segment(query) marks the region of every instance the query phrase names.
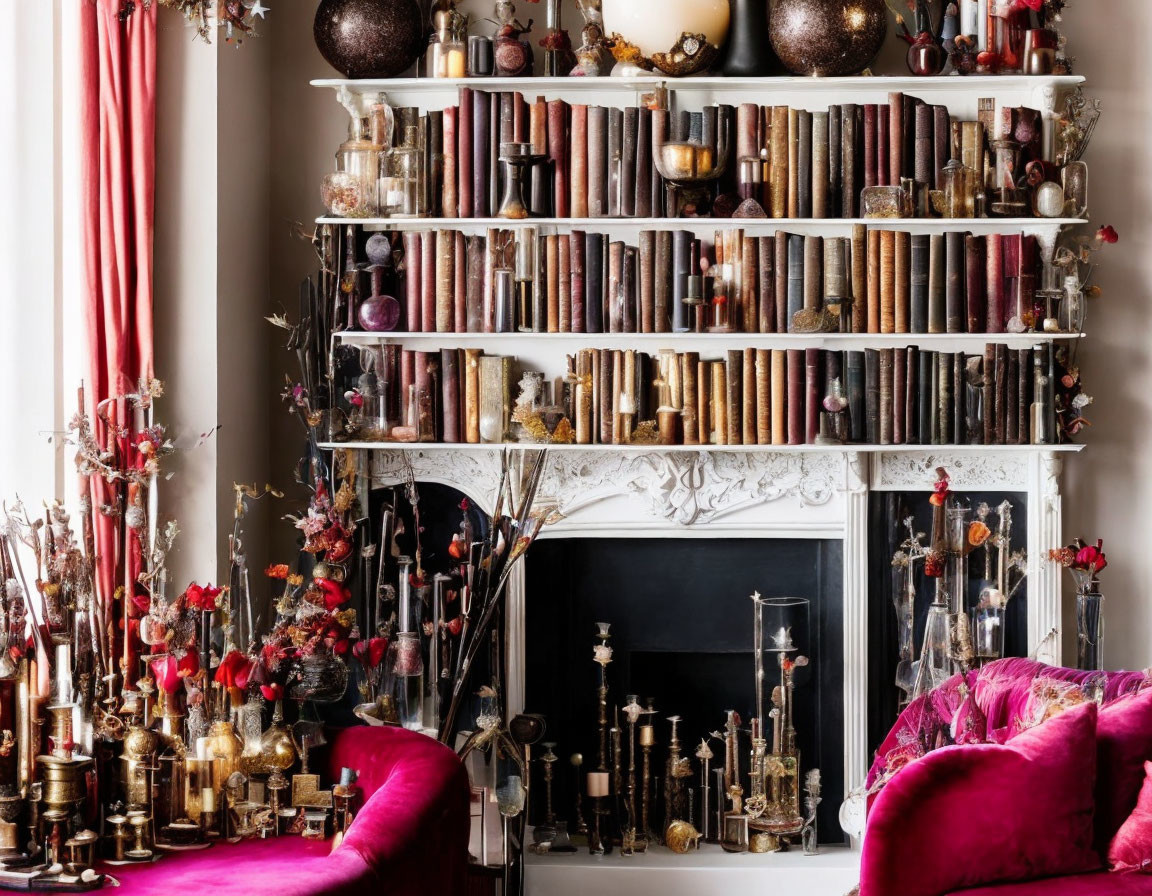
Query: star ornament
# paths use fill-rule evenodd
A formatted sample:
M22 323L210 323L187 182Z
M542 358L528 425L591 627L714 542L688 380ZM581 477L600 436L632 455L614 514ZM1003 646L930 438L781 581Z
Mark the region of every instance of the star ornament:
M263 19L270 10L261 3L260 0L256 0L249 8L251 14L254 18L258 16Z

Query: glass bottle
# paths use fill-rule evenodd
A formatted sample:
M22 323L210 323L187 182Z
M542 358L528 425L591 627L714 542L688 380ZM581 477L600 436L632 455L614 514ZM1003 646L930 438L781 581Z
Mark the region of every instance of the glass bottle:
M378 213L376 186L379 170L381 147L370 140L367 136L364 119L357 114L350 114L348 139L341 144L336 154L336 171L326 176L322 184L322 201L329 214L336 217L355 218L372 217Z
M1076 618L1078 639L1077 656L1077 668L1081 670L1099 670L1103 668L1102 644L1104 631L1103 622L1103 596L1097 592L1092 590L1081 590L1076 596Z
M993 215L1005 217L1020 217L1026 214L1026 204L1020 201L1019 196L1017 171L1021 149L1020 144L1015 141L1005 139L992 142L992 147L995 157L993 200L991 204L991 211Z
M1072 217L1083 218L1087 217L1088 179L1088 172L1086 163L1082 161L1071 161L1066 164L1062 170L1061 175L1065 201L1069 207L1068 214Z
M231 722L221 719L213 723L208 735L208 757L211 761L211 786L216 794L222 792L229 776L239 769L243 744Z
M1018 5L1012 0L989 0L987 24L988 32L988 50L995 53L999 58L1001 72L1019 72L1023 68L1024 41L1030 22L1029 10L1025 7Z
M385 154L382 174L379 181L380 213L386 217L420 217L423 213L423 190L421 166L422 159L417 126L409 125L405 130L403 144L388 150Z
M951 675L952 667L950 652L950 629L948 608L943 591L940 586L944 583L938 581L936 598L929 608L920 657L917 664L915 683L910 699L914 700L926 694L944 682Z
M463 78L467 75L466 66L467 53L465 39L467 19L455 9L455 4L449 0L437 0L433 7L431 15L433 30L425 56L425 76L433 78Z
M289 731L284 722L283 711L283 701L279 699L275 702L271 725L263 734L260 740L260 756L263 772L270 773L277 771L283 772L290 768L296 759L296 751Z
M976 170L965 165L958 160L952 159L943 168L940 189L931 192L931 197L934 210L944 218L974 218L979 175Z
M394 690L394 700L400 724L407 729L421 731L424 727L424 666L419 634L414 632L404 632L397 635L394 644L393 668L395 685Z
M1067 275L1064 281L1064 300L1061 307L1059 317L1061 331L1069 333L1078 333L1082 331L1084 323L1085 298L1079 279L1074 275Z

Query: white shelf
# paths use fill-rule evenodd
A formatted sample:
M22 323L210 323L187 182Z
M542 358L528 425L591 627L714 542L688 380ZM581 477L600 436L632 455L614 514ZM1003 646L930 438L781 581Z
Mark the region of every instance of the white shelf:
M821 453L852 454L860 453L881 454L1009 453L1014 454L1079 453L1086 446L1079 444L1035 445L875 445L853 444L828 446L816 445L683 445L635 444L617 445L595 444L485 443L356 442L323 442L318 446L326 451L339 449L377 451L430 452L452 451L481 453L508 450L523 450L580 451L602 453L706 453L816 454Z
M582 348L619 349L636 349L651 352L666 348L678 351L737 348L820 348L838 350L916 346L939 351L980 350L988 343L1004 344L1011 348L1026 348L1050 342L1079 340L1085 335L1064 333L940 334L793 333L785 334L732 333L534 333L374 332L340 331L332 335L345 344L364 346L384 344L415 343L423 347L487 348L514 354L520 349L538 354L545 348L551 353L570 353Z
M317 217L316 224L357 225L369 230L407 231L444 229L483 230L491 228L517 230L529 227L569 231L578 230L601 232L616 230L684 230L707 234L719 229L742 229L747 233L771 234L779 230L791 233L848 233L853 226L862 224L872 228L904 230L913 233L938 233L947 230L962 230L980 234L1019 231L1038 233L1050 233L1061 228L1086 224L1088 220L1077 218L972 218L950 219L928 218L765 218L533 218L516 220L503 218L351 218Z

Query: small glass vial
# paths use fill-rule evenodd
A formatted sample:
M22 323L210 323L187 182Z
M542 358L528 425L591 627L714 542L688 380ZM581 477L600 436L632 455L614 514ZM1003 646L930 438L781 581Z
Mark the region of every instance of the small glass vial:
M373 143L365 134L364 120L357 116L351 116L348 138L339 148L336 154L336 171L325 177L322 186L322 201L329 213L335 217L354 218L371 217L379 212L375 186L379 174L380 146Z
M433 6L432 17L433 31L425 56L425 73L428 78L464 78L467 73L467 49L465 39L467 19L456 10L454 3L441 0Z
M392 148L385 153L382 175L379 182L380 208L381 214L386 217L418 217L423 214L422 153L419 146L418 129L411 125L406 128L402 145Z
M964 165L958 160L953 159L946 164L942 171L941 191L934 191L932 196L934 209L945 218L971 218L975 216L975 202L979 175L974 169ZM942 194L937 202L936 192Z
M1061 308L1059 317L1061 331L1068 333L1079 333L1083 330L1085 311L1085 297L1078 279L1075 275L1065 276L1064 285L1064 301Z

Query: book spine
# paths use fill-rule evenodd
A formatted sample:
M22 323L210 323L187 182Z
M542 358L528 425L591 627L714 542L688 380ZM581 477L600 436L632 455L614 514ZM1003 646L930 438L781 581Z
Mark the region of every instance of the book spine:
M421 299L421 264L422 258L421 241L422 237L419 232L406 231L403 235L403 241L405 265L405 303L406 327L409 332L420 332L421 328L420 303Z
M847 351L845 388L848 405L849 423L849 441L856 443L865 441L867 435L865 401L865 362L864 353L860 351Z
M1032 398L1030 386L1032 382L1032 350L1025 348L1017 351L1018 359L1017 369L1018 381L1017 393L1018 405L1017 444L1028 444L1030 440L1030 422Z
M863 144L864 152L863 175L863 185L865 189L876 186L878 182L877 172L878 166L877 113L877 104L863 104Z
M754 413L755 419L753 444L768 445L772 443L771 386L771 351L767 349L754 349Z
M672 251L671 316L673 332L687 332L690 328L687 309L684 303L687 286L687 279L691 272L691 254L692 234L684 230L676 230L672 236Z
M841 193L842 189L842 111L840 105L833 105L828 108L828 196L826 217L836 217L840 215L842 207Z
M880 268L879 272L880 286L880 324L879 331L884 334L896 333L896 291L895 268L896 243L895 232L891 230L881 230L880 235Z
M899 185L903 172L903 163L902 154L904 142L904 121L903 117L904 103L903 93L894 92L889 94L888 114L889 120L888 185Z
M440 236L444 231L427 231L422 234L421 245L421 261L422 275L420 287L420 316L422 332L437 332L437 292L442 266L439 259L438 246Z
M727 350L725 372L726 377L727 431L726 444L738 445L743 443L743 426L742 419L743 397L743 352L739 350Z
M865 440L867 444L874 445L881 444L880 415L880 396L881 392L880 377L880 359L879 352L874 349L864 349L865 401Z
M953 419L952 430L954 443L963 444L967 442L967 422L966 355L961 351L953 353L953 370L951 379L952 387L952 399Z
M442 333L453 331L455 252L455 233L447 230L437 230L435 235L434 252L435 278L432 330Z
M528 108L528 135L533 153L549 159L549 164L538 164L531 167L529 173L529 206L533 214L543 217L554 216L552 203L553 171L548 133L549 121L549 106L544 97L538 97Z
M465 234L461 231L454 231L453 325L453 331L457 333L467 333L467 294L468 272L467 242Z
M587 243L587 235L584 231L574 230L569 235L571 311L571 332L580 333L587 332L586 305L586 278L585 267Z
M456 160L458 141L457 133L458 129L459 109L455 105L443 109L443 125L442 181L443 185L440 198L440 213L442 217L453 218L458 217L458 206Z
M789 155L789 125L788 106L774 106L772 110L772 122L770 144L770 217L777 219L788 217Z
M953 364L953 353L941 352L938 355L939 379L938 397L939 401L939 409L938 413L939 433L938 444L947 445L956 443L952 430L953 420L952 378Z
M935 162L933 146L934 136L934 128L932 107L926 104L918 104L915 111L914 158L914 177L918 183L931 187L934 183L934 168Z
M684 441L686 445L701 444L700 421L698 415L699 403L698 382L699 355L695 352L683 352L673 362L680 365L683 394L683 410L682 414Z
M958 231L951 231L946 234L945 243L946 293L945 297L946 311L946 329L948 333L964 333L966 328L965 253L965 233Z
M758 424L757 409L757 382L756 349L747 348L742 351L741 378L741 411L740 415L741 431L740 443L746 445L757 445L757 428Z
M662 230L655 233L655 252L652 290L653 298L653 332L670 332L671 326L670 316L674 279L672 264L673 236L670 231Z
M799 218L799 166L800 144L800 110L789 108L788 113L788 186L787 213L788 218Z
M881 329L882 303L882 245L881 232L876 230L868 230L867 235L867 290L866 333L879 333Z
M441 349L440 363L441 367L441 404L443 423L442 441L449 443L461 442L460 415L460 371L459 350L452 348Z
M801 109L797 114L796 123L798 128L797 149L797 216L803 218L815 218L813 211L813 114Z
M608 109L600 106L592 106L588 108L587 123L587 170L588 216L593 218L604 217L608 214Z
M789 234L783 231L776 231L774 237L774 248L775 298L776 308L775 313L776 323L775 332L780 333L787 333L790 329L790 316L788 311L789 269Z
M613 366L613 352L609 350L600 350L599 355L600 385L598 393L599 444L612 444L614 440L614 402L616 391L614 387Z
M987 307L986 280L987 262L985 237L977 235L970 235L965 238L966 283L967 303L967 333L979 333L986 324L988 314Z
M489 135L492 130L490 99L489 93L481 91L474 91L472 97L473 101L472 118L472 157L471 162L472 184L471 190L472 206L472 217L481 218L489 216L488 192L489 166Z
M570 174L569 207L572 217L585 218L589 216L588 203L588 149L587 136L589 107L584 104L573 104L570 110L570 139L569 146Z
M859 185L857 177L858 166L857 147L857 105L844 103L841 107L841 195L842 201L841 216L845 218L858 218L859 202Z
M1011 350L1006 353L1006 383L1005 444L1014 445L1019 443L1019 422L1018 409L1020 405L1019 376L1019 356L1016 351Z
M917 380L919 444L929 445L934 443L934 434L931 410L935 405L935 396L933 390L933 371L935 367L934 353L930 351L919 351L918 356L918 375Z
M894 273L895 289L895 301L894 324L896 333L906 334L911 332L910 320L911 254L911 235L905 231L896 231L895 236Z
M822 271L823 265L823 238L815 235L804 235L803 282L803 308L815 317L821 313L824 295Z
M592 444L593 392L593 358L592 351L588 349L578 349L576 357L576 381L574 389L575 421L575 436L577 444Z
M585 333L603 333L603 295L605 255L604 235L596 233L587 233L585 241L584 270L585 294L584 304L585 316Z
M816 219L829 218L829 112L812 112L811 163L811 174L810 178L812 199L811 216Z
M930 377L929 396L929 431L931 435L931 444L938 445L943 443L940 421L940 352L931 352L931 366L929 372Z
M711 395L711 374L712 362L706 361L697 361L697 408L696 421L699 444L709 444L713 442Z
M501 94L494 93L489 96L489 121L491 125L486 134L488 145L485 184L487 215L494 215L498 209L502 183L499 160L501 142L505 133L509 133L508 140L514 140L514 130L507 130L514 127L515 110L513 106L508 106L511 116L506 123L502 116L504 108Z
M759 272L758 268L759 256L759 245L756 237L744 237L742 241L741 262L741 306L743 313L742 330L747 333L756 333L758 328L758 312Z
M719 445L726 445L730 443L729 437L731 428L728 419L729 412L727 374L726 365L724 361L711 362L711 400L712 422L711 427L715 443Z
M821 350L817 348L808 348L804 350L805 366L805 444L815 444L819 431L821 396L823 383L820 375L821 369Z
M481 441L480 432L480 358L482 353L480 349L464 348L464 405L465 427L465 442L475 445Z
M902 445L906 443L907 360L907 348L894 348L893 353L892 390L893 421L892 426L892 443L896 445Z
M557 272L556 276L558 297L558 326L559 332L568 333L573 331L572 273L571 262L571 241L568 235L557 235Z
M787 332L792 332L794 328L795 316L804 306L804 236L795 234L789 234L787 243L788 253L787 294Z
M473 92L471 88L461 87L459 93L457 133L456 170L458 215L462 218L472 217L473 211L473 200L472 196L473 180L472 170L474 154L473 112L474 108Z
M466 296L466 332L479 333L484 331L483 303L485 258L487 253L485 237L476 234L466 236L467 275Z
M607 137L606 160L607 167L606 212L607 217L617 217L622 214L621 203L623 175L624 110L610 107L607 111ZM628 165L632 164L630 159Z
M638 247L627 246L624 251L622 273L622 331L626 333L636 333L638 329L638 314L639 310L638 287L639 272L640 266Z
M982 405L983 445L992 445L996 443L995 422L995 400L996 392L995 369L995 345L990 343L985 345L982 368Z
M995 393L994 444L1005 444L1006 440L1007 421L1009 414L1009 410L1007 402L1008 390L1007 361L1008 353L1007 346L1001 343L994 346L995 380Z
M770 388L771 392L771 444L776 445L782 445L787 443L787 399L786 350L772 349L771 354Z
M946 265L945 238L943 234L932 234L929 238L928 303L928 334L946 333Z
M852 312L852 332L858 333L867 332L868 311L866 304L868 293L868 248L867 227L862 224L857 224L852 227L851 244L851 295L853 299Z
M786 382L787 386L787 403L786 407L788 444L793 445L805 444L805 353L803 349L788 349Z
M613 333L624 332L623 321L623 298L624 294L623 281L623 265L625 244L621 241L613 241L608 245L607 278L608 332Z
M932 106L934 131L933 138L934 162L932 187L941 188L943 183L942 174L943 170L950 158L955 157L951 151L950 142L951 123L948 108L942 105Z
M561 331L560 290L559 269L559 243L561 239L558 235L550 234L544 236L545 292L546 301L545 308L546 332L557 333Z
M910 290L910 332L915 333L928 333L929 239L928 234L916 234L911 237Z
M773 236L760 236L757 241L758 263L758 312L757 331L761 333L772 333L776 331L775 308L776 303L775 290L775 249Z
M904 413L905 427L905 443L910 444L919 444L921 440L919 425L919 349L915 346L908 346L906 350L905 397L905 409Z
M569 108L564 100L551 100L547 106L547 137L548 153L552 176L552 214L558 218L567 218L570 214L569 154L570 137L568 130Z
M878 362L879 370L879 444L886 445L893 445L894 437L893 425L894 421L894 384L893 380L894 368L894 351L890 348L879 349L879 358Z
M639 107L627 107L623 112L619 183L619 215L633 218L636 214L637 153L639 136Z

